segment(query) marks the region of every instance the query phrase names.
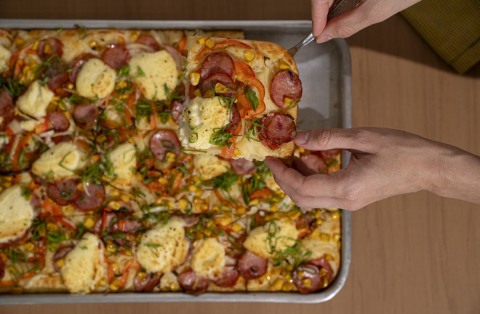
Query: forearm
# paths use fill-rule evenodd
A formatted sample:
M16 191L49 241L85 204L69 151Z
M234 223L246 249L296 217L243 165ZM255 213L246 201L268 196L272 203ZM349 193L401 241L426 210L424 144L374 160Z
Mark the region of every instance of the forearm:
M435 175L432 176L432 181L429 190L434 193L440 196L458 199L478 204L480 204L480 157L467 152L455 147L449 145L441 144L437 155L432 162L435 168Z

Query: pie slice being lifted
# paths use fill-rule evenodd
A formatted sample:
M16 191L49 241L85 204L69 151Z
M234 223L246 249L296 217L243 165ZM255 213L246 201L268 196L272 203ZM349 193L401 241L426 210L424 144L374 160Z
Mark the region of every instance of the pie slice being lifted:
M180 128L179 137L184 150L196 154L207 154L218 155L225 158L238 158L263 160L268 156L283 158L291 156L294 150L294 141L298 111L297 105L302 95L302 86L294 60L282 46L269 42L193 36L188 39L188 53L186 75L188 82L188 96L187 106L180 118L179 124Z

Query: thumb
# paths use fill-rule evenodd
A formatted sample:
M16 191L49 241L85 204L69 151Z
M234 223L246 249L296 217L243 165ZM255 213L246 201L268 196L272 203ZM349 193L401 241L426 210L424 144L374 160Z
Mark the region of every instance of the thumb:
M326 0L311 0L311 4L312 20L313 25L312 32L314 36L320 35L324 29L327 23L327 16L329 12L329 8L332 1Z
M386 17L380 16L375 16L371 13L376 11L372 7L375 2L367 1L362 3L355 8L336 17L330 20L321 34L317 36L317 43L321 43L331 39L332 38L346 38L351 36L361 30L373 24L383 21Z
M298 132L295 138L295 144L303 148L314 151L322 151L334 149L342 149L364 151L369 151L370 146L364 136L362 136L363 132L358 129L346 129L324 128L307 131L302 131Z

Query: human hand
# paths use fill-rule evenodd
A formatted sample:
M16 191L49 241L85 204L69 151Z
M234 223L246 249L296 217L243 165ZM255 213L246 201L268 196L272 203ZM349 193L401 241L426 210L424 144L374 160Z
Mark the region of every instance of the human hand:
M402 1L394 0L364 0L355 8L331 20L327 23L327 17L329 10L334 2L334 0L311 0L313 29L312 31L318 43L325 42L333 38L344 38L349 37L362 29L385 20L391 16L407 8L421 0L406 0Z
M321 151L333 149L345 149L350 151L352 155L347 168L328 174L317 174L298 158L294 158L292 168L288 167L279 159L267 158L265 162L271 170L277 183L292 199L301 208L323 208L336 207L349 210L356 210L376 201L395 195L425 190L444 196L457 198L480 204L480 158L452 146L436 142L402 131L378 128L336 129L325 128L308 131L298 132L294 142L299 146L312 151Z

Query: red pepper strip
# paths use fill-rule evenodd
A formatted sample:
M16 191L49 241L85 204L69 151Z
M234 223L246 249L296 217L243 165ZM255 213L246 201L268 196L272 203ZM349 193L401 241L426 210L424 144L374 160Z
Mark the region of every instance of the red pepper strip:
M241 48L245 48L252 49L252 47L242 42L236 40L230 39L229 39L216 43L211 49L207 46L205 46L195 58L195 62L201 59L207 55L211 52L215 50L222 49L224 49L230 46L236 46Z
M111 283L113 281L114 277L113 265L112 264L108 259L109 258L105 258L106 263L108 264L107 275L108 282Z
M167 185L157 182L159 181L153 181L146 185L148 189L154 192L162 189Z
M231 158L234 156L234 152L236 145L236 137L232 137L229 142L231 144L229 148L228 145L222 147L219 156L226 158ZM237 128L230 134L235 135L239 135L243 133L244 132L243 128L244 124L243 119L239 124Z
M127 104L127 109L125 112L125 118L128 125L133 125L133 120L135 117L135 113L136 113L134 105L135 103L135 92L132 92L132 93L128 99Z
M185 34L184 35L181 40L177 43L178 47L178 51L183 54L184 51L187 44L187 42Z
M38 135L39 135L45 132L49 129L49 120L46 118L45 118L43 123L41 123L35 126L35 134Z
M265 188L261 190L257 190L252 193L251 193L250 197L251 199L260 198L267 198L271 197L271 193L269 189L265 187Z
M238 205L235 200L231 202L224 200L220 193L219 194L218 190L215 189L213 190L217 198L222 204L222 205L227 206L231 206L235 208L236 210L238 207Z
M237 102L240 102L242 108L239 107L240 115L246 119L250 119L254 116L263 113L265 110L266 106L264 102L265 94L265 89L263 85L259 80L252 76L245 75L246 71L252 71L250 67L242 62L234 61L237 78L235 79L241 82L252 87L255 87L260 95L259 100L259 104L256 110L254 111L250 103L246 97L246 92L245 90L239 93L237 97Z
M13 76L15 80L16 79L18 78L24 65L24 62L22 58L15 63L14 74Z
M140 268L140 264L136 261L132 260L128 262L127 263L123 269L123 273L120 282L120 288L124 287L128 279L128 274L129 274L128 270L131 269L138 269Z
M22 148L26 145L25 144L29 142L32 137L32 133L28 133L23 139L19 140L12 159L12 167L13 171L18 171L19 169L18 159L19 159L21 152Z
M245 63L238 61L234 61L236 70L236 74L239 75L238 71L239 72L245 76L255 76L255 75L251 67Z
M46 212L51 214L54 218L54 219L67 228L71 230L75 230L75 227L73 226L69 223L64 220L63 219L63 213L61 207L52 201L48 198L45 198L44 202L43 203L43 207Z
M183 177L183 173L181 172L177 174L174 181L172 186L172 190L175 191L179 189L180 187L181 182Z

